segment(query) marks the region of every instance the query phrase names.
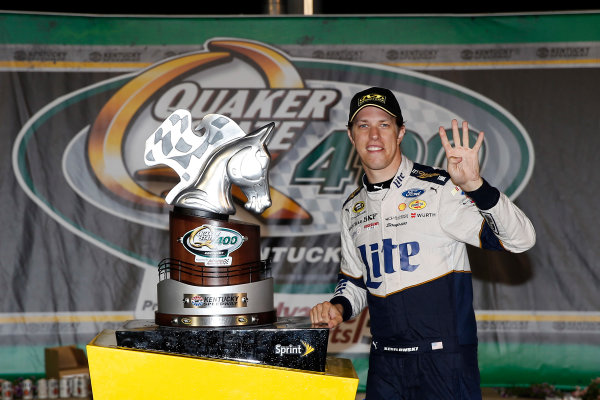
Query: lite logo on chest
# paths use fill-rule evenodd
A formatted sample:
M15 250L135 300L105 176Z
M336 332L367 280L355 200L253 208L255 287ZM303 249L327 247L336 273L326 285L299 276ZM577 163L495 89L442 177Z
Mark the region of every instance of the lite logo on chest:
M419 264L411 264L410 258L418 254L420 250L420 244L415 241L397 244L393 244L391 239L382 239L382 252L380 249L380 243L373 243L369 245L364 244L357 247L359 251L367 272L367 277L366 286L375 289L381 285L381 281L375 281L382 277L382 273L389 274L397 272L399 270L411 272L415 271L419 266ZM397 251L399 255L399 269L394 265L394 254ZM383 272L381 266L381 256L383 259Z

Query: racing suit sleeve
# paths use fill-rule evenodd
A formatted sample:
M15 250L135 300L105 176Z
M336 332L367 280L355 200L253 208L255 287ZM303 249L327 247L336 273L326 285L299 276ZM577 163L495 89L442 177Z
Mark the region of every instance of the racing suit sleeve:
M444 231L455 239L481 248L497 250L505 250L516 253L524 252L535 245L536 237L534 227L529 219L506 195L490 185L485 179L483 185L478 189L472 192L464 193L458 187L451 184L445 185L439 208L440 223Z
M333 304L340 304L344 307L343 320L346 321L359 315L362 310L366 307L367 302L366 298L367 292L365 284L363 280L363 266L361 261L356 258L352 239L349 232L349 219L348 210L343 209L341 218L342 222L341 233L341 263L337 286L330 302Z

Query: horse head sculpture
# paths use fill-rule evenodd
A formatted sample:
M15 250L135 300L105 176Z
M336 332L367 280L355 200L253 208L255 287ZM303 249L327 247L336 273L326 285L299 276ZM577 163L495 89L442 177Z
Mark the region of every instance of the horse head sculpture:
M174 169L180 177L179 183L170 190L165 199L166 203L219 214L235 214L231 193L231 184L237 185L247 197L245 208L255 213L261 213L271 205L270 190L268 179L268 168L271 157L265 145L274 129L274 123L268 124L247 135L232 119L222 115L212 114L205 115L196 130L200 134L196 134L191 130L192 118L188 111L179 109L173 112L146 141L144 162L149 166L164 164Z

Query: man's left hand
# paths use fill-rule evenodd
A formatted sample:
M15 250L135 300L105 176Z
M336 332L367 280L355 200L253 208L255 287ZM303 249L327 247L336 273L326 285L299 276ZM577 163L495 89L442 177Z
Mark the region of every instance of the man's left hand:
M441 139L442 145L445 150L448 162L447 169L454 184L458 186L465 192L470 192L479 188L483 183L479 169L479 151L483 143L484 136L484 132L479 132L477 140L473 147L469 149L469 133L468 124L465 120L462 124L462 144L457 120L452 120L452 129L454 148L449 141L444 127L439 127L439 134Z

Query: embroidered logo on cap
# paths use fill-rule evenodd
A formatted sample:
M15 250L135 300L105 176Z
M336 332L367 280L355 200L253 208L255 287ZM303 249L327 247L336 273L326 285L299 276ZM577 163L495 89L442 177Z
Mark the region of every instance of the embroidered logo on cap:
M386 97L382 95L378 94L368 94L360 98L358 102L358 106L359 106L368 101L375 101L380 102L384 104L386 103Z

